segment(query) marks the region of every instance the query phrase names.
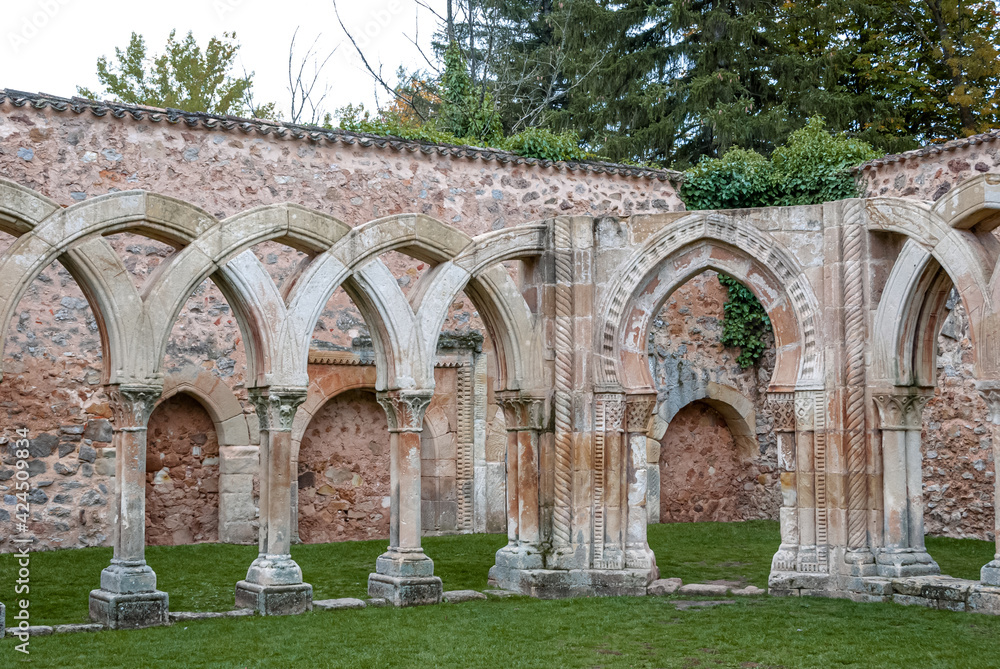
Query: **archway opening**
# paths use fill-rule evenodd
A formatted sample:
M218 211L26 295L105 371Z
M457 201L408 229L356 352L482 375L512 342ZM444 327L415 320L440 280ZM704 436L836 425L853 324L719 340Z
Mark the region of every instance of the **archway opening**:
M388 424L385 412L376 400L375 392L365 389L349 389L331 398L315 415L303 434L298 457L298 537L304 543L323 543L337 541L385 538L389 532L390 473Z
M160 402L150 417L147 430L146 483L146 544L151 545L179 545L219 541L219 445L214 423L210 415L199 401L186 393L179 393Z

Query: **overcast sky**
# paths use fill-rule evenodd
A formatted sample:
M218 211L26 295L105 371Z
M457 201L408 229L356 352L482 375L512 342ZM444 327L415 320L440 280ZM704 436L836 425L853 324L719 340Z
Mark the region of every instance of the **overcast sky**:
M370 110L376 101L373 83L336 20L332 0L173 0L163 3L126 2L83 0L2 0L3 10L0 14L0 86L31 92L41 92L67 97L75 95L78 84L99 91L95 64L101 54L113 58L115 47L125 47L133 31L145 36L148 50L160 54L172 28L181 36L191 30L203 48L210 37L234 30L241 47L237 61L254 73L254 90L259 101L275 101L287 118L289 102L288 83L288 47L296 27L300 28L296 46L303 51L321 33L318 49L326 53L340 45L324 71L331 88L325 107L330 111L349 103L363 102ZM414 38L427 51L436 23L432 14L412 0L339 0L340 15L374 65L381 61L391 83L395 83L395 70L401 63L411 69L424 65L422 56L406 37ZM442 11L445 0L427 0L427 4Z

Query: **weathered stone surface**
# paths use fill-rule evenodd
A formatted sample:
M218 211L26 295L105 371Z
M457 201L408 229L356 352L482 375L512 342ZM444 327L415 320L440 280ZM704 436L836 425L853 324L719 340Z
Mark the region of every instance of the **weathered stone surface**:
M94 590L90 592L89 608L91 620L110 629L132 629L169 624L167 593L158 591L133 594L125 594L115 593L104 590Z
M678 589L677 594L682 595L716 596L729 594L730 587L723 585L699 584L684 584Z
M171 622L179 622L193 620L241 617L256 615L257 611L253 609L237 609L232 611L212 612L170 612L169 615Z
M57 634L68 633L91 632L96 632L101 631L104 629L103 625L94 623L96 624L66 624L53 626L53 631Z
M28 626L27 628L23 628L12 627L7 630L7 636L14 636L22 633L26 633L30 636L45 636L53 634L53 627L40 625L36 626Z
M660 596L669 595L675 593L683 584L681 578L670 578L668 579L659 579L652 582L647 588L647 594L653 596Z
M457 590L453 591L444 591L442 597L445 602L452 603L459 603L476 600L483 600L487 599L487 595L481 592L473 590Z
M754 596L767 594L767 590L751 585L741 588L731 588L729 594L739 596Z
M366 601L354 598L339 598L337 599L313 600L313 608L328 610L351 609L360 609L366 607Z

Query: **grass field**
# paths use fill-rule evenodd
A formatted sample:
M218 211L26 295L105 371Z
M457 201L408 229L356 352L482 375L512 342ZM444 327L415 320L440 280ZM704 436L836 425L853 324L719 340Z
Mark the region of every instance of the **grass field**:
M380 608L357 611L317 611L296 617L205 620L146 630L37 637L31 641L31 656L16 658L11 638L0 644L0 667L30 664L45 667L689 667L1000 667L1000 618L885 604L856 604L843 600L754 598L704 609L676 609L677 597L544 600L520 598L403 609ZM690 583L724 578L763 586L778 539L776 522L756 521L744 523L655 525L648 532L663 577L678 576ZM170 593L170 610L226 610L232 607L233 588L257 553L254 546L206 545L147 549L147 559L157 573L160 588ZM87 616L87 594L110 557L109 548L40 553L32 555L32 623L41 624L84 622ZM367 576L386 541L293 546L293 554L318 599L365 595ZM505 538L496 534L427 538L423 542L446 589L486 588L486 573ZM928 546L946 574L976 579L980 567L993 557L992 543L928 538ZM14 567L11 555L0 556L0 592L9 606Z

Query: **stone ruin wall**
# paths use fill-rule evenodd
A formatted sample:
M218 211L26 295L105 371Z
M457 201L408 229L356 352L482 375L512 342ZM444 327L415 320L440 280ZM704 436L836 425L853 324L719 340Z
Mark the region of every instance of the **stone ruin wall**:
M922 439L924 452L925 528L929 534L960 538L969 537L992 540L994 536L993 484L995 475L989 428L985 423L987 407L975 388L971 342L964 309L954 290L947 306L951 310L938 339L938 378L934 396L924 409ZM980 174L1000 174L1000 132L995 131L972 138L958 140L872 161L858 171L859 182L866 197L881 196L936 201L964 181Z
M420 211L475 234L561 214L625 215L683 209L669 182L530 166L509 166L482 160L286 139L72 113L0 106L0 175L39 191L65 205L117 190L145 189L196 202L218 218L256 206L288 200L326 212L351 225L394 213ZM44 509L37 520L52 531L40 534L42 547L105 545L113 461L110 457L111 413L100 384L100 337L95 319L79 287L59 264L54 264L33 284L8 329L4 383L0 384L0 404L7 413L4 439L23 423L32 435L34 506ZM755 370L739 370L734 353L717 344L725 292L709 272L691 280L667 301L650 342L651 360L661 397L683 383L712 381L735 387L756 405L759 453L737 462L716 412L701 403L682 409L650 454L664 484L660 511L664 520L732 520L776 516L778 505L773 438L764 398L773 352ZM967 327L961 304L956 304L940 338L938 391L924 412L926 526L931 534L992 538L992 459L983 403L974 389ZM197 440L209 445L215 433L198 403L167 400L150 421L150 453L178 457L178 464L149 471L149 543L181 543L218 537L209 512L192 521L192 509L212 506L218 472L208 447L196 454ZM168 373L197 365L224 380L249 416L242 340L228 304L210 280L198 287L175 324L165 368ZM1000 172L999 142L985 142L875 166L860 173L867 194L932 199L979 172ZM316 327L314 347L345 348L368 332L360 315L340 288ZM322 539L382 536L386 519L379 494L373 492L343 511L343 534L321 533ZM110 239L137 283L173 252L168 245L122 233ZM269 273L278 280L292 273L303 254L272 241L253 248ZM425 268L424 264L395 252L383 257L405 294ZM445 330L465 331L482 329L473 304L456 304ZM502 414L491 405L487 448L502 454ZM14 501L6 494L0 509L0 549L7 550L5 529ZM197 427L162 439L183 448L160 444L156 423ZM348 456L363 463L372 444L360 437ZM0 487L6 487L13 470L0 467ZM307 499L299 512L323 514ZM330 428L328 414L315 427Z
M12 106L8 100L0 105L0 175L46 195L64 206L119 190L144 189L193 202L220 219L257 206L288 201L329 214L352 226L392 214L418 212L440 219L472 235L564 214L619 215L683 210L670 181L534 165L508 165L492 160L268 136L236 129L227 131L160 122ZM112 486L111 411L101 385L101 343L97 323L82 291L65 269L56 262L33 283L8 329L4 379L0 386L0 406L6 413L1 438L12 444L16 427L26 426L32 439L32 500L38 549L106 545L110 542L108 517ZM217 504L218 454L208 452L214 434L199 403L169 399L151 417L147 505L150 544L210 540L219 532L198 508ZM246 392L246 357L233 312L213 283L207 279L192 295L173 327L164 368L167 374L194 368L211 372L232 390L248 416L254 414ZM342 289L337 290L316 326L314 348L344 349L368 335L363 319ZM173 250L169 245L124 232L109 239L138 286ZM367 519L352 518L340 539L384 535L381 501L373 493L343 515L365 513ZM277 283L292 273L304 255L275 241L256 245L253 250ZM10 493L12 454L4 447L0 478L0 550L6 551L14 499ZM382 257L406 294L426 267L424 263L392 251ZM483 329L472 302L457 300L443 329L460 333ZM488 411L487 455L503 455L503 415L491 405ZM490 527L506 521L502 508L491 510ZM362 461L368 445L361 442L350 456ZM14 240L0 232L0 249Z

